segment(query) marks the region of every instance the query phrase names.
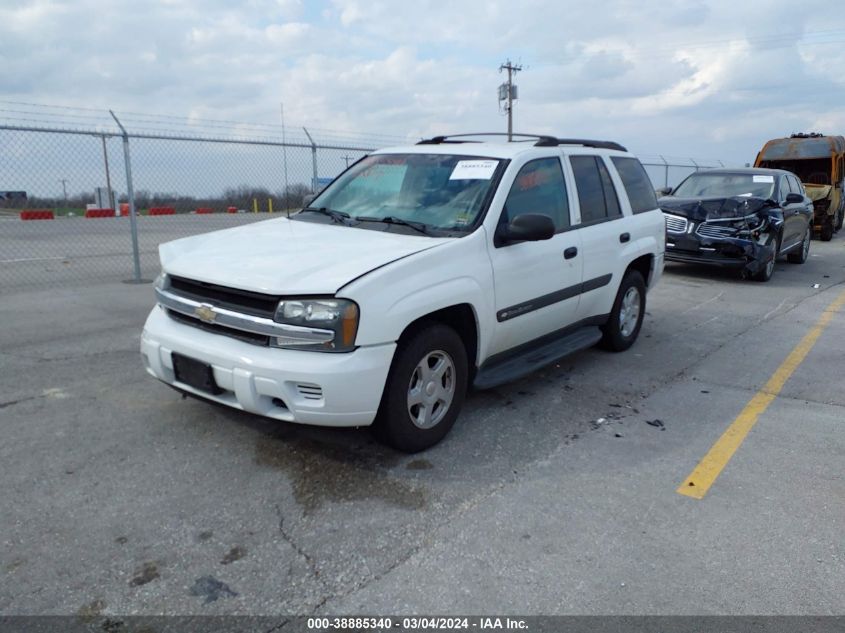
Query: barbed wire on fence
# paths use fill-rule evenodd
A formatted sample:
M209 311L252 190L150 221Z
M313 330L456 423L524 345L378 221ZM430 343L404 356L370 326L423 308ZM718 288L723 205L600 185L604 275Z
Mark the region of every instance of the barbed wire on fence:
M154 277L158 269L158 245L166 241L218 229L233 227L300 209L307 195L321 188L354 162L379 147L410 144L418 140L378 134L370 135L307 127L300 131L279 125L137 113L105 112L94 108L50 106L0 100L0 287L99 279L137 280ZM640 155L655 186L673 184L696 169L721 165L719 161ZM20 219L51 217L55 222L21 222Z

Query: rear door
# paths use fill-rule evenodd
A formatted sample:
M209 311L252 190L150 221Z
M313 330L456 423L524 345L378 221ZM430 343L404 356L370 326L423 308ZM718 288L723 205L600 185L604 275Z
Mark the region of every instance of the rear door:
M583 254L582 293L577 314L579 320L610 313L620 279L616 278L620 276L620 252L622 244L631 242L630 229L624 219L618 195L603 157L597 154L580 154L569 156L580 214L576 231L580 236Z

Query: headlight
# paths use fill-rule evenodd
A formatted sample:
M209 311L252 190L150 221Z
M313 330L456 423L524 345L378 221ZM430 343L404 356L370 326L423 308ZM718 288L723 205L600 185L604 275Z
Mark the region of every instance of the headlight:
M270 344L275 347L332 352L343 352L353 350L359 317L358 306L352 301L341 299L293 299L280 301L275 312L274 321L297 327L301 332L292 331L290 335L273 337ZM326 340L328 334L332 335L331 340Z
M153 289L165 290L168 286L168 278L166 274L162 271L155 279L153 282Z

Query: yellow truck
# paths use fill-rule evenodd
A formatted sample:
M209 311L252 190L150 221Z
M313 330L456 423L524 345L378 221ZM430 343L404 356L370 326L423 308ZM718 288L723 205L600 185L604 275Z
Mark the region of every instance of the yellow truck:
M828 136L817 133L794 134L786 138L773 139L767 142L757 156L754 166L787 170L798 176L804 186L807 196L813 200L814 210L814 231L824 242L832 239L834 233L841 229L845 212L845 196L843 196L843 186L845 179L845 138L841 136Z

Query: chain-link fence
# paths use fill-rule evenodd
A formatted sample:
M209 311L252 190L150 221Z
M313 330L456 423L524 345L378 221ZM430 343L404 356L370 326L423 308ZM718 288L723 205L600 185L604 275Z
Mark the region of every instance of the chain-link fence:
M645 168L655 188L674 187L690 174L703 169L726 167L721 160L705 160L690 158L656 155L640 155L639 157Z
M158 273L158 244L177 238L263 220L301 208L305 195L321 188L347 166L382 144L406 142L402 139L367 138L321 140L315 131L287 140L226 135L187 134L180 130L127 131L116 116L112 130L100 125L90 129L0 124L0 288L96 279L142 280Z
M266 219L300 209L305 195L318 190L345 168L377 147L411 141L395 137L344 137L328 131L304 130L298 134L285 136L285 128L205 121L202 127L181 119L132 114L107 115L91 110L60 111L58 115L79 117L75 125L60 126L43 109L20 116L0 106L0 289L96 280L140 280L154 277L158 270L158 244L174 239ZM656 187L672 184L696 168L715 165L662 160L645 162Z

